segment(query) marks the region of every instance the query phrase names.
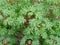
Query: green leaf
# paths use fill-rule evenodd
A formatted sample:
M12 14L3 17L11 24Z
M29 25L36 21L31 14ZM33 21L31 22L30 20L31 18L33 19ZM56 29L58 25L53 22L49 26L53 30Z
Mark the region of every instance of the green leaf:
M40 45L39 42L39 40L33 40L32 45Z

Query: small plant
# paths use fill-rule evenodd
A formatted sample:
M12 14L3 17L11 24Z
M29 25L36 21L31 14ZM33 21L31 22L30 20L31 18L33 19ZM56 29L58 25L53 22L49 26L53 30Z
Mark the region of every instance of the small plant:
M0 0L0 45L60 45L60 4L59 6L60 2L59 0Z

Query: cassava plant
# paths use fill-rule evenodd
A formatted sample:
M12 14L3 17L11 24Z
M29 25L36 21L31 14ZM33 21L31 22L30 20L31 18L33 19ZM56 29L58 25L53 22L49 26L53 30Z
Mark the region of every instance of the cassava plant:
M0 45L60 45L60 0L0 0Z

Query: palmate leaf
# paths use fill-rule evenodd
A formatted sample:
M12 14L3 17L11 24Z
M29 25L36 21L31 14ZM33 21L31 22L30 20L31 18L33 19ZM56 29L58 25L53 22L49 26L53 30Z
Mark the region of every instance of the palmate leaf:
M44 19L45 25L46 30L47 29L51 29L53 25L51 21L50 23L50 20L46 19Z
M60 14L60 7L55 5L56 6L52 6L51 8L53 11L53 15L55 16L59 16Z
M60 3L60 1L58 0L46 0L48 3L53 4L53 3L56 4Z
M48 36L45 30L43 28L42 30L41 28L40 33L42 37L42 38L47 39L48 37Z
M0 35L3 36L7 34L7 29L5 28L1 29L3 28L0 28Z
M34 40L32 43L32 45L40 45L39 42L39 40Z
M27 38L28 37L24 36L20 43L20 45L25 45L25 42Z

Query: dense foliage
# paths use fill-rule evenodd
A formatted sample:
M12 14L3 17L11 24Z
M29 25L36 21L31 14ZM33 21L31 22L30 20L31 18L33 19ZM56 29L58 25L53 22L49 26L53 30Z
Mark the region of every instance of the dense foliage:
M0 45L60 45L60 0L0 0Z

